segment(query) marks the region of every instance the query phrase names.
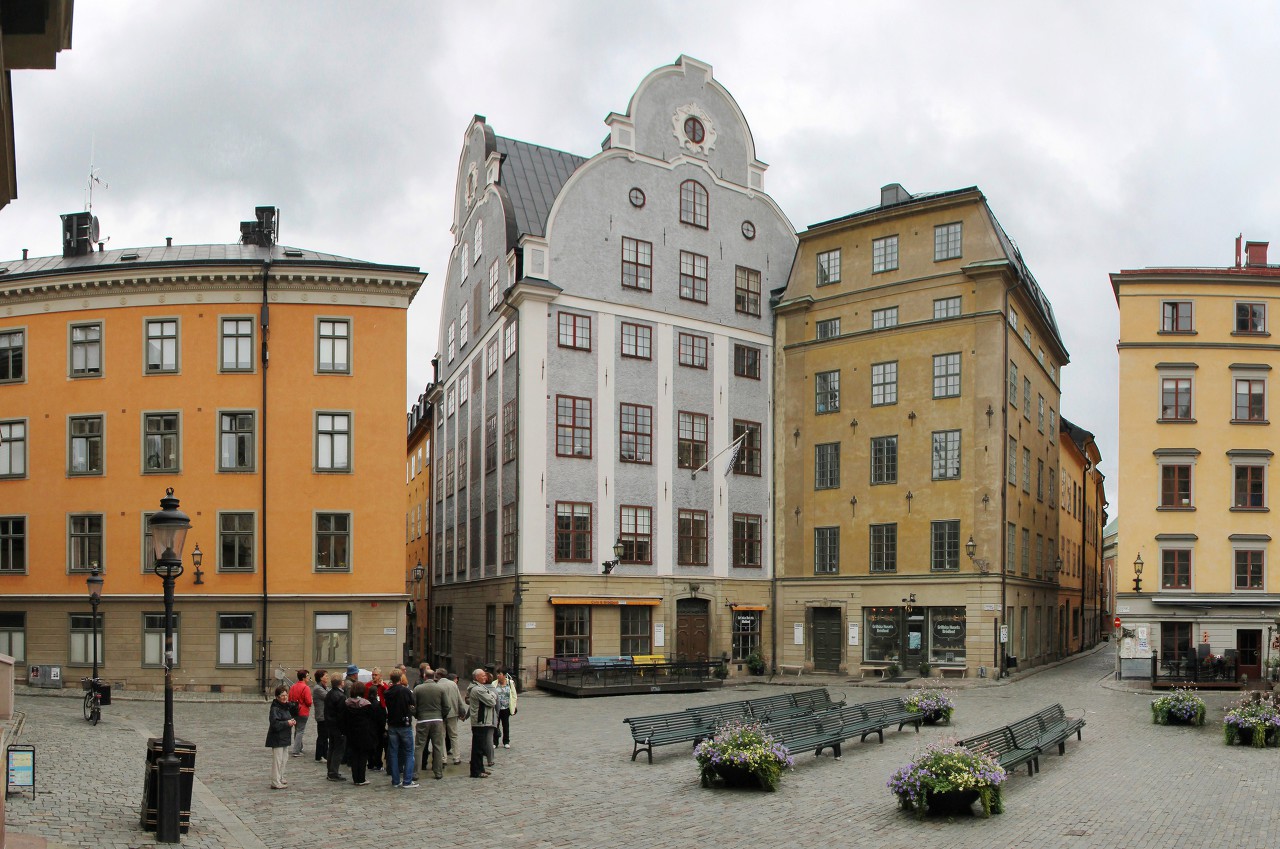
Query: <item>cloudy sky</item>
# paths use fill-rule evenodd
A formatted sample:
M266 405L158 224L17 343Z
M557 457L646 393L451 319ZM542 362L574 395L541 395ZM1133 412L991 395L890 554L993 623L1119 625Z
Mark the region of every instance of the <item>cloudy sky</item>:
M979 185L1051 298L1073 362L1064 372L1063 414L1099 435L1112 501L1115 497L1117 315L1107 273L1147 265L1229 265L1237 232L1257 241L1280 236L1280 170L1274 166L1280 8L1268 3L1115 2L701 2L181 2L77 2L73 49L60 56L58 70L13 73L19 199L0 212L0 259L60 251L59 213L83 209L91 154L108 189L96 191L93 205L112 248L178 243L233 242L256 204L282 208L282 243L374 261L418 266L430 276L409 312L409 400L429 379L450 237L452 191L463 132L472 114L484 114L500 134L585 155L599 150L607 112L622 111L644 74L684 53L710 63L744 110L769 171L765 186L798 228L877 203L880 185L898 181L913 193Z

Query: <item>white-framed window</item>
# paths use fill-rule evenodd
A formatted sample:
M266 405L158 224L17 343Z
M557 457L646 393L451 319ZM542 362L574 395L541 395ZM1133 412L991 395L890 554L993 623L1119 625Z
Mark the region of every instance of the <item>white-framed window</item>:
M95 629L94 613L69 613L69 633L70 639L68 659L70 666L91 666L96 655L99 666L105 665L105 612L99 612Z
M251 372L253 368L254 319L247 317L223 317L220 321L220 331L221 339L219 365L220 370L224 372Z
M1018 365L1014 362L1010 360L1008 374L1008 402L1010 406L1017 407L1018 399Z
M500 283L501 277L501 267L498 259L494 259L490 266L489 273L488 296L488 305L490 312L498 307L502 300Z
M817 254L817 286L822 286L839 283L841 279L841 250L839 248Z
M332 668L351 663L351 614L346 612L317 612L314 616L314 662L316 666Z
M315 444L316 470L321 471L337 471L350 472L352 467L351 456L351 414L344 412L316 412Z
M1045 429L1045 415L1046 407L1044 395L1038 395L1038 402L1037 425L1039 433L1044 433Z
M933 305L933 316L935 320L947 319L957 317L961 314L962 304L962 300L960 296L954 296L934 300Z
M933 398L939 398L958 397L961 393L961 356L959 352L933 355Z
M351 370L351 319L338 319L322 318L317 321L317 372L325 374L349 374Z
M147 374L164 373L175 373L179 371L179 324L177 319L148 319L145 323L145 370Z
M817 340L822 340L834 338L840 335L840 327L841 321L839 317L817 321L816 324Z
M508 359L516 353L517 347L517 326L515 322L508 322L504 327L503 331L504 335L504 350L503 359Z
M142 667L163 667L165 663L165 613L142 613ZM172 622L172 660L175 667L180 664L179 643L180 613L174 612Z
M898 269L898 235L893 235L872 240L872 273L879 273Z
M961 467L961 432L956 430L933 431L932 438L932 480L948 480L959 479Z
M0 478L26 478L28 468L27 431L27 423L25 419L13 419L11 420L0 420Z
M94 377L102 375L102 322L97 322L71 324L69 328L70 346L69 376L77 378L82 377Z
M465 240L461 246L460 261L460 278L464 280L469 270L471 264L470 259L470 245Z
M871 402L873 406L893 404L897 403L897 361L872 364L871 395Z
M486 375L491 378L497 371L499 359L499 338L495 335L486 343L485 360Z
M460 308L459 317L459 349L465 347L469 341L469 333L470 303L463 303Z
M447 330L447 362L451 363L454 360L456 352L455 333L456 331L455 322L451 321Z
M939 261L962 257L962 222L954 222L946 224L935 226L935 261Z
M872 329L883 329L897 326L899 322L899 310L897 306L893 306L879 309L872 310Z
M1016 438L1013 436L1008 436L1007 459L1007 481L1009 484L1016 485L1017 481L1018 455Z
M473 262L479 262L483 252L483 220L477 220L474 232L474 257Z
M255 663L255 653L253 649L255 640L254 620L256 615L252 613L219 613L217 617L218 641L217 667L252 667Z

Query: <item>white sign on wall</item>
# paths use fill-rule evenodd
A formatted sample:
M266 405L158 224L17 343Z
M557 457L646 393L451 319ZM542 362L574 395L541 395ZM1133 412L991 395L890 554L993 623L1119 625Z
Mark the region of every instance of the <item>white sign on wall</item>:
M848 625L848 646L855 646L859 645L859 624L851 622Z
M654 624L654 647L665 647L665 623L658 622Z
M1008 625L1000 625L999 642L1006 645L1009 641Z
M527 629L536 629L536 622L532 621L527 621L525 627Z
M385 636L395 636L397 633L397 628L393 627L384 627L384 632L383 632Z
M793 641L794 645L804 645L804 623L793 623Z

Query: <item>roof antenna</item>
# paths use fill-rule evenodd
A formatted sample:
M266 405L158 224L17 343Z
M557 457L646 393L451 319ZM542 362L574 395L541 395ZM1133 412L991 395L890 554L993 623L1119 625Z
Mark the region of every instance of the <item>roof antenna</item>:
M102 186L103 190L109 188L108 184L99 178L97 169L94 164L96 143L96 138L91 135L91 158L87 184L86 207L86 211L92 213L93 207L93 191L95 183Z

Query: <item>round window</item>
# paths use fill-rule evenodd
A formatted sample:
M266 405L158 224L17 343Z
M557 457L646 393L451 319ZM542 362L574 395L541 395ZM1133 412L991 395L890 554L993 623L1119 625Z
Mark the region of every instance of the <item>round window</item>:
M741 230L744 237L749 240L755 239L756 234L756 228L752 221L747 220L742 223Z
M704 141L705 135L705 130L701 121L697 117L689 116L684 123L684 131L687 138L695 144L700 144Z
M644 192L639 187L634 187L630 189L629 196L630 203L635 207L640 208L644 206L646 199Z

